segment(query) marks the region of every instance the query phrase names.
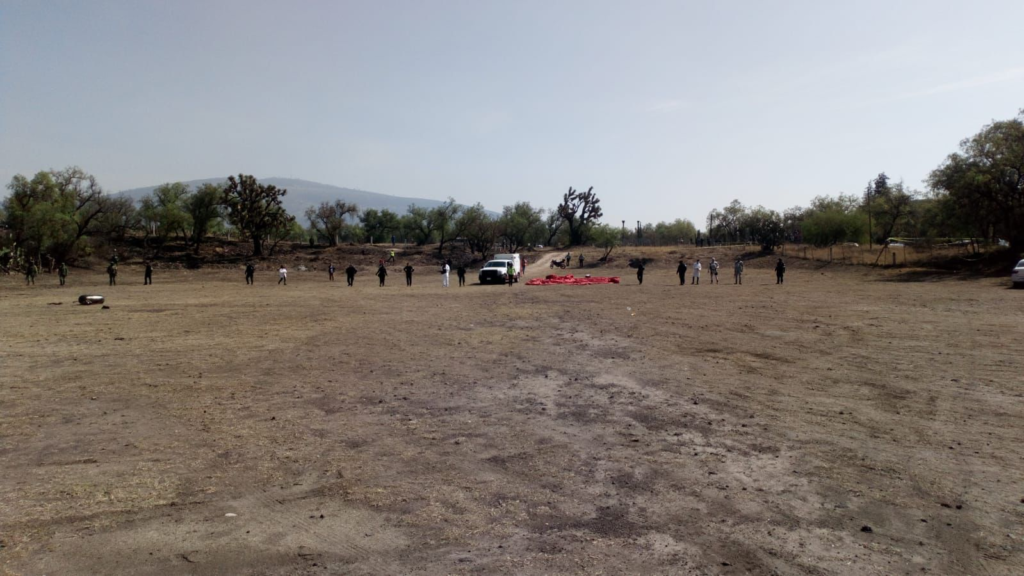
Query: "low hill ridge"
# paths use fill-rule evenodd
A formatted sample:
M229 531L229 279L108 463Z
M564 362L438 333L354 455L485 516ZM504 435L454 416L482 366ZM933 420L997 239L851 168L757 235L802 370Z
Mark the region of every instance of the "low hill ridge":
M410 204L430 208L440 205L443 201L421 198L397 196L331 185L295 178L272 177L259 179L260 183L273 185L288 191L282 202L286 210L301 221L306 208L325 202L340 200L356 204L360 210L372 208L380 210L387 209L403 215ZM117 195L124 195L138 200L152 192L158 185L120 191ZM182 182L193 188L208 183L220 183L226 181L227 176L220 178L209 178ZM468 205L473 202L460 202Z

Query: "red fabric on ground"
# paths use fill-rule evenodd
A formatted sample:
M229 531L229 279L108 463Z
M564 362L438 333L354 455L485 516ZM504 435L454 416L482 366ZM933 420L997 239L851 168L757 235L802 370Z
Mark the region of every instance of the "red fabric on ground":
M544 278L534 278L526 283L527 286L557 285L581 285L604 284L620 284L620 277L602 277L576 278L571 274L560 276L554 275L549 275Z

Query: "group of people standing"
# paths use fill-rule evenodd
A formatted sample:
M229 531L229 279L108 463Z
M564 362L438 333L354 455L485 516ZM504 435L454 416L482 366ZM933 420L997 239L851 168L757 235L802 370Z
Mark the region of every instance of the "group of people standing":
M745 265L741 258L736 258L733 265L734 271L734 284L741 286ZM720 284L719 277L720 263L712 257L708 267L711 284ZM699 285L703 266L698 257L692 266L691 285ZM774 268L778 284L783 284L786 265L780 257ZM684 260L680 260L676 270L681 285L685 285L688 267ZM638 268L638 280L642 285L643 269L642 263Z
M571 267L573 257L571 252L567 252L564 262L567 267ZM582 252L578 256L579 267L584 268L585 258Z
M443 262L440 271L442 278L442 287L446 288L449 287L450 275L452 268L452 261L449 259ZM383 259L378 263L378 268L375 274L378 278L380 287L386 286L386 279L388 275L388 271ZM413 275L416 269L408 262L402 269L405 276L406 285L411 287L413 282ZM467 269L462 263L455 269L458 280L459 286L464 286L466 282L466 275ZM353 286L354 278L357 271L351 264L346 270L348 281L348 286ZM392 250L389 261L394 262L394 253ZM330 277L333 281L333 272Z
M113 286L117 285L118 265L119 259L115 251L111 257L106 268L106 272L108 276L108 285ZM25 273L26 285L35 285L35 280L38 274L38 269L34 262L30 262ZM57 269L58 280L61 287L66 286L69 273L69 269L66 262L61 262ZM153 271L152 263L147 260L144 263L144 285L152 285Z
M395 260L395 254L392 250L388 259L380 258L375 274L378 278L380 288L384 287L389 274L386 264ZM444 261L440 270L442 277L442 287L448 287L452 265L451 259ZM408 262L402 269L405 276L406 286L412 286L413 276L415 268ZM247 286L254 284L255 266L251 263L246 263L245 278ZM346 275L347 285L351 287L354 283L355 277L358 271L351 263L344 271ZM458 280L459 286L465 286L467 269L465 265L461 264L455 269ZM287 285L288 270L282 263L279 268L278 273L279 277L278 284ZM327 270L329 281L334 281L336 269L334 263L329 263Z
M388 273L385 263L395 261L395 254L392 249L387 260L381 258L375 275L379 278L379 287L384 287ZM118 258L116 251L112 256L106 269L110 286L116 285ZM719 284L720 263L712 257L708 267L711 284ZM734 284L741 285L745 266L742 258L736 258L733 265L734 273ZM699 258L693 263L690 284L699 285L703 266ZM448 288L452 262L450 259L444 261L440 270L442 277L442 287ZM783 284L786 266L780 257L774 268L777 284ZM685 285L687 273L690 269L684 260L680 260L676 270L681 285ZM34 285L38 270L34 263L29 263L25 275L27 285ZM245 268L245 280L247 285L253 285L256 268L252 262L247 262ZM68 273L68 266L62 262L58 268L58 275L60 286L65 286ZM467 269L463 263L455 269L460 287L465 286ZM153 267L147 259L144 271L144 285L152 285ZM408 262L403 269L407 286L412 286L412 279L415 268ZM350 264L345 270L348 287L353 286L357 269ZM278 284L287 285L288 270L282 263L278 271ZM639 284L643 284L645 268L642 260L637 263L637 279ZM334 263L330 263L327 270L329 280L333 282L336 269ZM510 262L507 276L512 287L515 270ZM579 267L583 266L585 260L583 255L579 253ZM571 263L571 253L567 253L565 263Z

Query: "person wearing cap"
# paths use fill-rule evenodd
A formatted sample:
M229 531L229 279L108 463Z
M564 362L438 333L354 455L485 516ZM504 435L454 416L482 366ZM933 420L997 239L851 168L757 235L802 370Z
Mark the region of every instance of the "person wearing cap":
M700 277L700 273L702 268L702 264L698 258L693 265L693 272L691 282L691 284L699 284Z
M684 260L680 259L676 272L679 277L680 285L685 285L685 281L687 270L687 266Z
M742 285L742 276L744 269L744 265L743 261L739 258L737 258L734 265L734 284Z

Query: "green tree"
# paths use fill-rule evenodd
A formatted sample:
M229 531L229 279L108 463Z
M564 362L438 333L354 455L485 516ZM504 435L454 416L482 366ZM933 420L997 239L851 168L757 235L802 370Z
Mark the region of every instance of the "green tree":
M434 236L434 228L435 224L431 210L414 204L409 206L407 214L401 220L402 226L413 239L417 246L423 246L430 242Z
M976 234L976 229L951 195L934 193L920 201L917 207L917 227L916 236L926 238L930 240L946 240L956 238L964 238L973 236L977 238L985 237Z
M999 238L1007 240L1014 251L1024 250L1024 109L1011 120L997 121L983 127L980 132L960 142L960 150L950 155L929 177L930 186L958 215L957 219L963 227L970 228L977 237L990 239Z
M187 244L189 239L188 232L192 225L191 218L185 206L191 193L189 187L181 182L164 184L155 188L153 192L142 199L140 203L140 212L143 220L147 225L148 231L157 238L159 245L163 246L172 235L183 237Z
M621 230L614 226L607 224L600 224L595 226L590 230L590 234L593 241L594 245L605 250L604 254L600 257L599 261L606 261L612 252L621 242Z
M267 250L269 256L273 256L279 243L286 241L293 242L304 242L309 236L308 232L303 227L294 217L289 220L283 221L269 231L266 238L266 244L270 244Z
M39 261L44 254L55 261L64 261L73 254L81 239L93 231L106 206L105 197L95 178L77 167L71 167L58 171L39 172L31 180L17 174L8 186L11 193L4 202L7 226L11 231L15 244L33 261Z
M189 234L194 247L195 255L199 254L201 243L217 226L223 215L223 207L221 203L223 198L223 186L210 183L204 183L195 192L187 196L183 203L184 210L188 215L189 227Z
M814 198L807 209L792 209L787 211L783 218L786 238L798 239L819 247L826 247L842 242L859 242L866 238L867 222L867 212L862 207L862 199L855 196L842 194L838 196L819 196ZM793 226L798 226L798 232L794 235Z
M464 208L460 205L456 203L454 199L449 197L447 201L440 205L429 210L429 219L432 229L436 234L439 244L438 250L439 254L443 254L443 250L446 243L450 240L459 236L461 231L458 227L459 221L459 217Z
M533 208L529 202L519 202L513 205L504 207L501 215L498 220L498 228L508 250L513 253L519 252L521 248L538 243L545 237L545 231L543 210Z
M866 214L859 211L847 211L834 207L821 210L809 210L801 222L800 227L803 240L815 246L825 247L848 241L860 241L866 229Z
M603 215L599 199L593 192L592 186L585 192L579 192L570 187L568 192L564 194L562 203L557 207L557 213L568 227L570 245L581 245L586 241L586 237L591 225L596 223Z
M656 245L674 245L689 242L696 236L696 229L693 223L688 220L677 219L672 222L660 222L652 226L650 233L645 232L653 241Z
M455 228L466 241L472 253L479 253L482 257L491 253L499 235L497 222L491 218L482 204L478 203L472 206L465 208L457 218Z
M897 234L902 233L904 226L909 222L916 193L908 189L901 182L891 186L886 186L880 190L876 187L872 200L870 212L873 216L875 224L875 228L881 230L882 234L878 238L883 242Z
M238 178L230 176L224 190L223 203L226 208L228 219L235 228L253 242L253 256L262 258L264 244L273 232L290 229L295 218L287 213L281 203L288 190L271 185L260 184L252 175L239 174Z
M803 237L802 224L806 214L804 209L798 206L796 206L785 210L783 214L783 225L785 238L790 241L797 242L803 242Z
M121 196L102 196L103 210L95 222L95 232L113 240L123 242L129 233L141 230L143 226L139 211L131 197Z
M310 207L305 211L305 215L315 233L326 240L330 246L336 246L341 235L349 220L358 213L358 206L337 199L334 203L323 202L317 207Z
M375 240L379 242L384 242L391 236L401 233L401 224L400 217L395 213L387 209L380 210L372 209L367 209L360 215L360 219L365 237L371 243Z
M557 210L550 210L544 219L544 236L545 240L544 244L549 247L553 247L564 227L565 221L560 215Z
M737 199L724 208L712 210L707 216L707 234L709 238L717 242L738 242L746 240L741 229L741 222L747 210Z
M14 247L23 253L28 260L35 262L39 260L41 254L49 250L57 239L69 235L71 231L67 217L70 206L66 199L62 199L53 175L49 172L39 172L30 180L21 175L14 176L8 187L10 194L4 201L4 210L6 214L6 224L11 232Z
M781 245L784 239L784 230L782 217L779 213L761 206L744 211L739 217L737 224L739 229L743 231L751 240L759 245L763 252L769 253L774 252L775 248Z

